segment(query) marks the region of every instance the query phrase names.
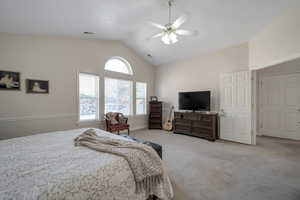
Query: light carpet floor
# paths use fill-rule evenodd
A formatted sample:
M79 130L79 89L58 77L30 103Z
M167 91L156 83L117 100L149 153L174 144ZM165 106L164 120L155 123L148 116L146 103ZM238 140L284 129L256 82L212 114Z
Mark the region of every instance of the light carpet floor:
M219 140L215 142L211 142L198 138L170 133L159 130L142 130L133 132L131 135L138 138L155 142L163 145L163 159L168 169L173 184L175 196L174 200L300 200L300 142L288 140L265 137L257 137L257 146L243 145Z

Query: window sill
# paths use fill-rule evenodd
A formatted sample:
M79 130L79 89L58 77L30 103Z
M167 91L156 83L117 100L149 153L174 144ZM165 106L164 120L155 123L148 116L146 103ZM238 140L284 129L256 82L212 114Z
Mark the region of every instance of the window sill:
M134 114L136 115L130 114L132 115L123 115L127 118L131 118L138 117L146 116L149 114Z
M134 115L139 117L140 116L147 116L149 114L138 114Z
M102 121L98 119L96 120L97 119L93 120L80 120L76 123L78 124L89 123L101 123Z

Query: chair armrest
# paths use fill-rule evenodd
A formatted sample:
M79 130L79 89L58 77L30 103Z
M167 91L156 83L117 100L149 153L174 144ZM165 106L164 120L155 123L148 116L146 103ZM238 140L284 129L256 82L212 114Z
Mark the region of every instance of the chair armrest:
M122 123L125 124L123 123L127 124L128 122L128 118L123 116L122 118L122 122L119 123Z

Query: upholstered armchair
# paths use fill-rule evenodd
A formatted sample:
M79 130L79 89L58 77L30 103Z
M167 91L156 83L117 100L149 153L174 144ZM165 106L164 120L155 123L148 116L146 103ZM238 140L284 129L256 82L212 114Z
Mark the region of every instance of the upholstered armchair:
M113 133L113 132L117 132L118 135L121 132L119 131L128 130L128 136L130 133L130 126L128 123L128 118L127 118L121 113L114 112L110 112L106 114L105 113L106 129L107 131Z

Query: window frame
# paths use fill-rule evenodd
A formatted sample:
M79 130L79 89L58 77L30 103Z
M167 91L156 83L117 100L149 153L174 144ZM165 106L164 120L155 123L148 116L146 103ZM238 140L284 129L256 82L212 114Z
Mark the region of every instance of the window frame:
M148 96L148 86L147 82L137 81L135 81L135 115L138 116L144 116L148 114L148 108L147 110L148 106L147 102ZM138 98L137 95L137 86L139 83L144 84L145 84L146 87L144 88L146 89L145 94L145 113L141 114L138 114L137 111L137 101L138 99L142 99L143 98Z
M131 76L133 76L134 72L133 74L133 70L130 64L127 60L122 57L118 56L114 56L110 58L105 62L104 69L105 71L110 72L121 74ZM115 60L114 59L118 60L124 63L127 68L129 73L125 73L112 70L106 69L106 67L107 63L111 60Z
M86 72L78 71L77 76L78 80L77 81L77 98L78 104L77 102L78 108L78 115L77 113L78 118L78 120L77 118L78 123L95 122L97 122L101 121L100 110L101 105L100 104L100 97L101 99L100 88L101 76L95 73ZM94 76L98 78L98 86L97 95L98 97L96 113L96 118L94 119L89 119L83 120L79 117L81 116L80 113L80 75L83 74L91 76Z
M104 90L103 92L104 96L103 94L104 99L103 100L104 107L103 111L105 115L106 114L105 105L106 105L105 98L106 93L105 89L106 85L105 83L106 81L104 80L109 79L124 81L127 81L131 83L130 96L131 94L130 98L131 96L130 105L130 113L123 116L130 117L135 115L134 110L134 105L133 107L134 101L134 85L135 81L128 79L117 77L108 76L104 76L103 82L104 84Z

